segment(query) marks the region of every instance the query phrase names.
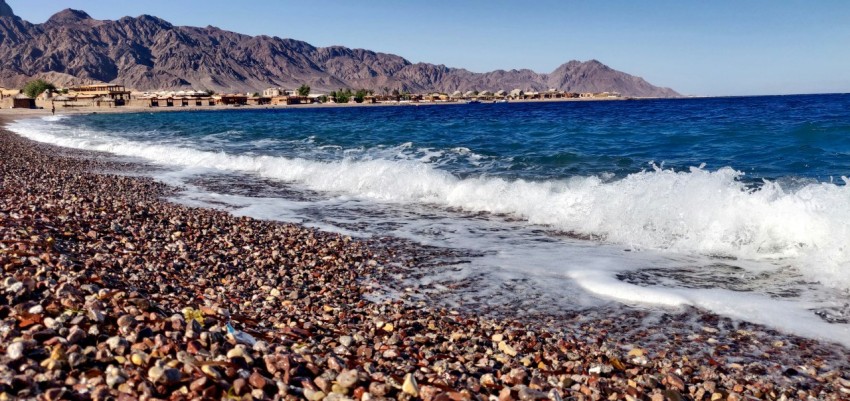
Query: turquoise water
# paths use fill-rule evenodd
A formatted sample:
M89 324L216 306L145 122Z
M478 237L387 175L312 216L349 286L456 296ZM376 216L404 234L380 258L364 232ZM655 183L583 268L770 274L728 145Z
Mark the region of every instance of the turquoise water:
M728 316L776 326L791 332L850 344L850 141L850 95L768 97L475 105L246 110L175 113L104 114L24 120L13 123L10 128L33 139L69 147L105 151L163 166L155 177L185 189L176 201L198 206L224 208L237 215L296 222L362 237L394 236L429 245L469 251L468 264L434 269L424 278L411 279L411 285L442 289L439 298L461 305L519 305L523 308L581 309L617 304L663 309L692 305ZM474 289L451 291L443 284L474 280Z

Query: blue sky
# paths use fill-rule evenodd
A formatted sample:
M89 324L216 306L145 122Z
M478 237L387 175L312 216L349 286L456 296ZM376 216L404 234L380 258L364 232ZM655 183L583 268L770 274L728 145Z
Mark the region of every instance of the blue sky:
M414 62L423 61L482 72L497 69L529 68L539 72L550 72L565 61L597 59L618 70L643 77L653 84L670 87L688 95L731 95L850 92L850 1L842 0L636 1L632 0L586 1L552 0L429 0L425 1L383 0L346 1L340 0L311 1L157 0L133 1L97 0L7 0L18 16L38 24L62 8L82 9L100 20L147 14L159 16L177 25L213 26L253 35L263 34L303 40L317 46L341 45L397 54Z

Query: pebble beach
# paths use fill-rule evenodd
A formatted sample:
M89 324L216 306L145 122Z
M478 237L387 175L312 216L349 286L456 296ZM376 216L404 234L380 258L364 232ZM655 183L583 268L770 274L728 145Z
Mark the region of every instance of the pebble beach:
M488 311L448 307L420 292L402 287L405 275L426 275L441 251L389 238L357 239L295 225L230 216L226 211L192 208L166 201L177 190L139 174L147 168L102 155L41 145L0 130L0 267L0 399L82 400L183 399L434 400L850 400L850 352L841 346L783 334L758 325L730 320L694 309L678 310L652 317L654 324L646 324L649 313L638 309L587 315L520 315L507 307ZM375 288L395 289L395 297L374 297Z

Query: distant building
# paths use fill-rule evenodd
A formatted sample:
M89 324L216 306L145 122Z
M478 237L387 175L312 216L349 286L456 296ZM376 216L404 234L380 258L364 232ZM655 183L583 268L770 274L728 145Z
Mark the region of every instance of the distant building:
M217 98L217 103L223 105L248 105L248 96L240 94L230 94L228 95L222 95Z
M272 98L281 96L286 95L286 91L281 88L278 87L274 88L268 88L263 91L263 97L265 97Z
M32 109L36 108L36 100L27 96L23 94L18 94L13 97L12 108L27 109Z
M69 88L69 92L74 96L78 97L87 97L99 100L106 98L110 100L110 102L117 106L123 106L130 98L131 92L126 90L124 86L120 85L100 84L94 85L83 85Z

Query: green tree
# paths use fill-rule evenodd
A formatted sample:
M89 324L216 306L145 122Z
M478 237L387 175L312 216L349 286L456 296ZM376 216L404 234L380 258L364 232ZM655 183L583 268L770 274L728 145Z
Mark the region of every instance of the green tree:
M260 97L260 94L258 92L254 92L256 93L253 93L252 97L257 98L255 97Z
M354 98L355 102L359 103L363 103L364 100L368 93L365 89L358 89L354 95Z
M341 89L340 90L336 92L334 97L336 103L347 103L351 100L352 96L352 92L349 88L345 90Z
M305 97L309 96L311 89L308 85L304 84L302 86L297 89L298 96Z
M53 91L57 88L52 84L48 82L41 79L37 79L27 83L24 87L23 91L28 97L35 98L44 92L48 90Z
M318 101L322 103L327 103L328 101L328 96L324 95L318 97Z

